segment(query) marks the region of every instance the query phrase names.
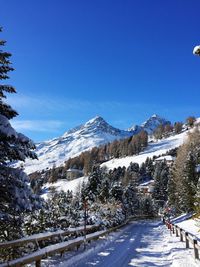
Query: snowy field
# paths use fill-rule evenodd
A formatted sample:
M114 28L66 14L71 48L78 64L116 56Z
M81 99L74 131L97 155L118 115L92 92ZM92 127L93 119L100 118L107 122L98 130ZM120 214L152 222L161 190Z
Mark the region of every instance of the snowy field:
M178 147L183 144L187 137L187 132L183 132L183 133L161 140L157 142L149 143L148 147L141 153L139 155L126 157L117 159L113 159L102 164L101 167L105 166L109 169L113 169L119 167L123 167L123 166L127 167L129 166L131 162L135 162L139 164L144 163L147 157L152 158L153 156L157 156L161 155L165 153L171 149Z
M43 191L42 197L45 199L47 199L49 194L49 188L53 187L57 192L61 191L62 189L65 193L66 192L69 190L73 192L74 193L78 191L80 191L82 183L85 182L85 184L88 180L88 177L83 176L83 177L78 178L70 181L66 180L59 180L56 182L52 184L53 183L48 183L44 185L42 189Z
M195 267L200 266L200 262L194 259L193 250L185 248L185 243L179 241L179 238L175 237L175 235L171 236L168 229L159 221L146 220L146 221L131 222L131 223L115 232L108 235L88 245L85 251L82 246L78 251L67 252L62 258L56 256L42 261L43 266L76 267L87 267L91 266L108 267L128 267L132 266L137 267L137 266L146 267L157 267L155 266L164 267L170 266L177 267Z

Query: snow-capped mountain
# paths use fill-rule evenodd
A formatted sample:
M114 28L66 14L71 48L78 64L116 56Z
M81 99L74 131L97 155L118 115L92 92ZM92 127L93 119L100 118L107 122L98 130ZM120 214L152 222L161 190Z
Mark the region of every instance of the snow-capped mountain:
M166 119L163 119L156 115L154 115L145 122L140 126L133 127L128 130L121 130L113 127L106 122L102 117L98 116L90 120L84 124L74 128L66 132L61 136L57 138L47 141L42 142L36 145L36 153L38 157L38 160L33 160L27 159L23 165L25 170L28 174L37 171L45 170L54 166L58 166L62 165L65 161L71 157L77 156L84 151L89 150L94 147L116 140L122 139L132 135L136 134L142 130L146 130L150 135L158 125L167 123Z
M93 147L113 141L117 139L121 139L132 135L132 132L128 131L121 130L113 127L106 122L101 116L97 116L84 124L66 132L62 136L48 141L42 142L36 145L36 153L38 157L38 160L32 160L28 159L24 164L25 171L28 173L31 173L35 171L40 171L47 168L51 168L55 165L58 166L62 165L65 161L71 157L74 157L78 155L82 152L90 149Z
M147 131L149 133L147 134L152 134L156 128L160 125L165 125L169 123L170 123L170 122L163 118L162 118L159 116L155 114L151 116L148 120L144 122L140 125L135 125L128 129L128 131L134 132L135 134L143 130Z

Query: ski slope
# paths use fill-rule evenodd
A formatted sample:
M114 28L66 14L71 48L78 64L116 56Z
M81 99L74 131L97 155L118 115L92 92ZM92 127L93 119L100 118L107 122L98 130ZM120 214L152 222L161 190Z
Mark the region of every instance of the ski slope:
M144 163L147 157L151 158L154 156L158 156L164 154L171 149L178 147L183 144L187 137L188 130L184 132L170 137L165 139L160 140L156 142L149 143L148 147L142 152L138 155L130 156L122 158L117 159L113 159L102 164L101 166L103 167L107 167L108 169L112 169L125 166L125 168L129 166L131 162L134 162L139 164Z

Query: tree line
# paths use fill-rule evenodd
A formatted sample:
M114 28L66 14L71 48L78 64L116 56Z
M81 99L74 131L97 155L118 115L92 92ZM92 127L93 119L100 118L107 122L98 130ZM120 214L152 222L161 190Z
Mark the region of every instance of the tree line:
M115 140L114 142L103 145L99 147L95 147L88 151L82 153L78 156L74 158L71 158L65 162L65 167L66 169L73 168L83 169L86 175L91 172L93 166L97 164L100 164L113 158L117 158L139 154L143 149L147 147L148 143L148 134L146 131L142 131L136 135L126 138L122 140Z
M171 171L168 186L168 201L171 206L175 208L176 212L179 213L187 212L196 210L199 215L200 213L200 189L199 191L200 185L200 147L200 132L197 126L193 131L188 134L187 141L178 149L177 153L177 157Z

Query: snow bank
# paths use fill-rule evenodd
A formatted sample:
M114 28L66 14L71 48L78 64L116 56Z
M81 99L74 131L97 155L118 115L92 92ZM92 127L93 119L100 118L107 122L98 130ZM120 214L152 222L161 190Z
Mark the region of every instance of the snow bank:
M200 228L198 224L199 222L196 218L192 218L192 213L188 214L184 214L172 220L171 222L175 224L179 227L191 234L195 236L200 240Z

